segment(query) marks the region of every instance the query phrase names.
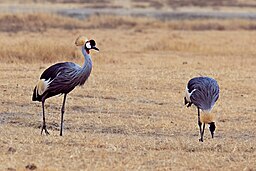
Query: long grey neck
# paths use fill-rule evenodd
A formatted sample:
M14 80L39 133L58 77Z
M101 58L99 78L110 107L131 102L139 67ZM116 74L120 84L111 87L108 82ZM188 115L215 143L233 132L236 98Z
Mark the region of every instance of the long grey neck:
M84 56L85 60L83 65L81 69L80 67L79 73L77 75L77 79L75 79L79 81L75 83L77 84L75 85L83 85L90 75L92 68L92 61L90 56L82 46L82 52Z
M83 67L84 69L84 66L88 64L88 63L92 63L91 58L91 57L82 46L82 54L84 55L85 61Z
M92 62L91 57L82 46L82 53L84 57L85 60L82 68L83 71L88 69L92 67Z

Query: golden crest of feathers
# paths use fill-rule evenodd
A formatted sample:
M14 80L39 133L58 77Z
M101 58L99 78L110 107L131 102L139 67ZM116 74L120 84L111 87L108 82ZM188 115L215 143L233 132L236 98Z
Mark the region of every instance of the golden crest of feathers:
M75 44L77 46L83 46L84 45L87 40L88 42L88 39L84 36L80 36L76 39Z

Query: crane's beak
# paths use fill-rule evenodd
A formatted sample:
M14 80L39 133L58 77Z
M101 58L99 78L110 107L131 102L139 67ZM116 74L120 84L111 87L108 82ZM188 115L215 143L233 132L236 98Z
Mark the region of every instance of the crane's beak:
M96 47L94 46L90 49L93 49L97 51L98 51L100 50Z

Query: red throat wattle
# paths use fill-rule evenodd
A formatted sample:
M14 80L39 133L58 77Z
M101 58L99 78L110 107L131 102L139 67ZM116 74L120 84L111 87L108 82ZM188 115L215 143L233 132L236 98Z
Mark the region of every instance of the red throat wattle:
M86 50L87 54L90 54L90 51L88 50Z

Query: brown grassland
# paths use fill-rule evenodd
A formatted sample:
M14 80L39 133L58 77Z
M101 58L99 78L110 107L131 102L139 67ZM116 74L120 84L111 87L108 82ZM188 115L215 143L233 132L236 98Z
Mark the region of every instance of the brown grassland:
M176 21L164 22L151 19L105 16L95 16L85 20L78 20L54 15L38 14L29 15L19 14L6 14L0 16L1 29L0 36L0 81L0 170L24 170L28 169L47 170L247 170L256 170L256 108L255 104L256 98L256 42L255 21L241 20L212 20ZM40 135L41 113L41 103L31 101L32 91L42 71L55 62L64 61L73 61L82 65L83 58L73 43L77 35L85 35L96 40L97 44L101 51L91 53L93 61L93 70L89 79L83 87L78 87L67 96L67 101L65 117L64 136L59 136L60 109L62 101L62 95L46 100L46 121L50 132L50 136ZM183 97L186 84L190 78L202 75L214 77L220 85L220 97L212 112L218 113L216 137L212 140L207 126L205 134L205 142L199 143L199 132L197 124L197 112L195 107L187 109L183 104Z

